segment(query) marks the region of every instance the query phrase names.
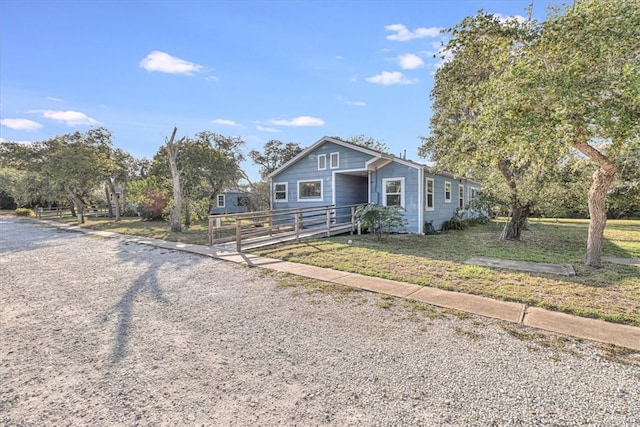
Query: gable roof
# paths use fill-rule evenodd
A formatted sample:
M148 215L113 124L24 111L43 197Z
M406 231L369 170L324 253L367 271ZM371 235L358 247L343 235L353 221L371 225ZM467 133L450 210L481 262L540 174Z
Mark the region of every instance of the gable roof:
M458 176L452 173L442 171L438 171L428 165L409 160L387 153L375 150L356 144L332 137L324 136L313 144L302 151L268 175L268 178L272 178L285 170L294 164L300 159L306 156L311 152L323 144L328 142L370 155L374 157L366 163L371 164L379 160L386 160L388 162L394 161L416 169L421 169L430 174L439 175L456 179L462 179L469 182L477 183L468 177L462 176Z
M415 162L409 161L393 155L348 142L336 138L324 136L313 144L302 151L268 175L268 179L282 172L294 164L300 159L304 157L323 144L328 142L370 155L375 158L382 159L386 159L390 161L397 161L408 165L415 168L421 168L425 166Z

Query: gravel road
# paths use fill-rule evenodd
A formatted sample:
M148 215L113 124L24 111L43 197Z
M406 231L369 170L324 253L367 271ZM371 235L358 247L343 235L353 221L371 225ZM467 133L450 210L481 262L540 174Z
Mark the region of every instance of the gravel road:
M307 286L284 287L296 280L209 258L132 243L120 238L102 238L48 228L30 221L0 218L0 425L160 425L263 426L278 425L395 426L486 425L509 426L549 425L640 426L640 359L637 354L620 355L618 360L610 360L603 345L570 339L488 319L421 307L363 292L311 292Z

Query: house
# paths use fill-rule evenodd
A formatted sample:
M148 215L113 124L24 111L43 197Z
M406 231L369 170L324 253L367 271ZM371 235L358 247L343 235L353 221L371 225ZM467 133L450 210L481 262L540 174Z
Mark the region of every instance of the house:
M239 188L230 188L219 194L216 194L213 206L212 206L210 214L214 215L219 214L229 214L246 212L250 210L250 202L249 193Z
M371 203L386 206L398 205L402 208L406 221L405 228L397 231L421 234L425 232L425 224L430 223L437 230L441 229L443 223L453 217L457 209L464 210L470 200L476 197L481 185L466 178L444 173L435 173L428 166L330 137L324 137L303 151L269 175L271 190L271 206L273 210L334 205L341 206L364 203ZM468 217L476 214L468 209L462 213Z

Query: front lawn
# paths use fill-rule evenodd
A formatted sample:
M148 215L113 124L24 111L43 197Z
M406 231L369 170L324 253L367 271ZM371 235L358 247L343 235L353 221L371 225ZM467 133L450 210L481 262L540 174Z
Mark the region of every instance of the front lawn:
M254 250L259 255L401 281L517 302L604 320L640 326L640 268L607 263L601 270L584 266L588 220L549 220L531 220L529 230L524 232L522 242L506 242L497 240L503 223L497 222L477 226L461 231L449 232L431 236L407 235L392 235L386 242L378 242L372 235L343 236L292 243ZM482 256L508 259L573 265L577 275L573 277L560 277L499 270L463 264L463 261L474 256ZM640 258L640 220L608 220L606 232L605 256Z

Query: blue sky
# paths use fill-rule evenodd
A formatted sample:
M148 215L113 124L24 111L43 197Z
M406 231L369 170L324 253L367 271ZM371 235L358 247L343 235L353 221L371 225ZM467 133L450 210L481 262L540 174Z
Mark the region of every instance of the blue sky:
M439 29L450 27L481 9L504 16L525 15L530 1L440 1L54 1L1 0L0 7L0 136L4 141L37 141L61 134L103 125L113 133L113 143L137 157L152 157L176 125L179 136L192 136L197 132L207 130L229 136L240 136L246 143L246 151L261 148L269 139L300 143L304 148L326 135L347 138L361 134L386 142L394 155L405 151L410 159L424 161L416 156L421 136L429 135L430 93L439 59L433 57L444 38ZM562 2L535 0L534 17L545 17L547 5ZM243 166L252 179L258 178L257 168L248 162Z

